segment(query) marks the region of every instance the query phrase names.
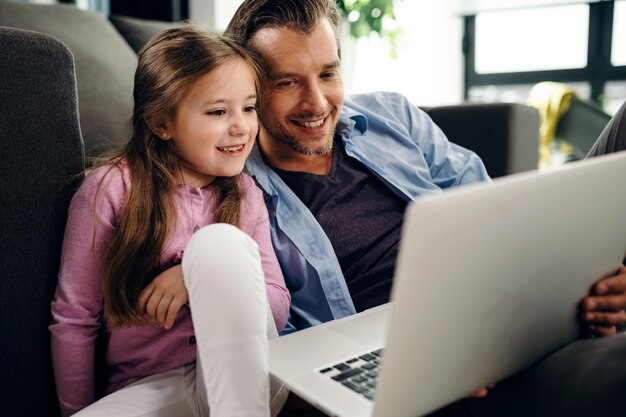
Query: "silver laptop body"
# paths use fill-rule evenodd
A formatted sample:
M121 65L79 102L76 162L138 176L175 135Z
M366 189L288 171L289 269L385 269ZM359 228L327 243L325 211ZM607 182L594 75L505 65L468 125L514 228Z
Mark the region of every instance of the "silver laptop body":
M617 270L626 252L626 152L570 164L551 171L518 174L495 180L493 184L476 184L421 198L409 205L405 214L391 303L339 320L327 323L270 341L270 372L294 392L331 416L348 417L412 417L428 413L515 373L579 337L578 304L596 280ZM343 384L359 375L338 381L332 378L346 374L333 366L351 361L347 366L357 368L366 362L358 357L383 347L379 373L372 401Z

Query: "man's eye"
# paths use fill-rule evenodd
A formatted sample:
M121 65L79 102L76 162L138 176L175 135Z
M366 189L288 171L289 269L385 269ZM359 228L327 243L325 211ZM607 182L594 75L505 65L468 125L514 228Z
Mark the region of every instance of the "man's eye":
M322 73L322 78L327 78L325 79L333 78L337 75L335 74L337 73L333 72Z
M217 110L212 110L207 112L208 115L215 116L221 116L225 114L225 110L221 109L215 109Z
M277 87L288 87L294 84L294 81L292 80L283 80L285 81L281 81L276 84Z

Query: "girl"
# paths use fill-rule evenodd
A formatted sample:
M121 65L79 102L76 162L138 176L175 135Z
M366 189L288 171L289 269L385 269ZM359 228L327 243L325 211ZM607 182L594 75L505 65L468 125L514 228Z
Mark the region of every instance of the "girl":
M233 42L190 25L164 31L151 40L140 53L135 79L131 140L117 153L103 161L89 174L71 202L65 234L57 289L52 305L51 343L56 384L63 417L78 412L79 416L209 416L254 416L266 416L277 413L285 398L285 390L270 389L267 368L267 340L286 324L290 298L270 242L268 216L261 193L249 176L241 173L258 131L256 108L260 71L255 59ZM95 403L95 345L98 332L103 331L106 340L107 396ZM172 291L161 283L184 282L185 289ZM147 319L155 316L165 327Z

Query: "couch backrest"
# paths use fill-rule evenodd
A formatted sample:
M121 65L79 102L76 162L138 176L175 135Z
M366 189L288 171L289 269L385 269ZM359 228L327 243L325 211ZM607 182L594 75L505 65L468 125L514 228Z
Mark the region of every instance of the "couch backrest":
M0 360L0 415L14 417L57 416L58 409L52 370L48 326L51 320L50 305L56 285L60 253L69 200L82 171L84 156L79 124L73 56L59 40L39 33L0 27L0 94L2 102L0 106L0 246Z
M525 105L512 103L491 103L485 104L469 103L460 105L423 108L438 126L442 129L450 141L473 151L482 159L489 174L493 178L535 169L538 167L539 127L540 123L538 110Z
M117 15L112 15L108 18L118 31L137 54L140 50L153 36L162 31L176 26L176 23L153 20L149 20Z
M81 127L87 156L94 156L106 149L125 142L125 130L130 120L133 103L132 94L134 73L137 63L137 58L135 53L107 18L96 13L79 9L71 5L55 4L51 5L31 4L0 0L0 25L35 31L48 34L62 41L70 50L75 57Z

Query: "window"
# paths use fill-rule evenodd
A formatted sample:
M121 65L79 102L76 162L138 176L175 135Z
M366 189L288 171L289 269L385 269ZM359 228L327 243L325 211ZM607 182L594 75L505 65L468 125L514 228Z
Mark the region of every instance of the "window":
M493 102L502 102L525 103L534 84L518 84L514 85L498 85L476 86L470 88L468 94L468 102L474 102L486 103ZM574 82L568 84L576 93L581 99L589 99L591 92L590 84L585 82Z
M602 101L604 110L610 114L614 114L619 109L626 99L626 80L624 81L610 81L605 84L603 99Z
M589 17L589 6L584 4L566 6L479 13L476 17L476 52L475 69L477 73L497 73L546 70L565 68L584 68L587 64L587 48ZM554 52L558 46L558 53Z
M603 106L606 112L613 113L616 106L626 100L626 0L605 1L497 11L479 11L474 15L464 16L464 94L466 99L472 101L515 101L524 102L529 88L540 81L551 81L565 83L577 90L581 97L590 99Z
M614 5L614 17L613 24L611 62L613 66L622 66L626 65L626 1L622 0L623 1L616 1Z

